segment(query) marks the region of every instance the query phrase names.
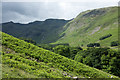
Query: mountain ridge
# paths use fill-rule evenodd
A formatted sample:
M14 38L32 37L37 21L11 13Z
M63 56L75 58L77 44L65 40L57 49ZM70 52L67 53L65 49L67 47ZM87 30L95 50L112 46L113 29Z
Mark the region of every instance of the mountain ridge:
M102 8L98 9L88 10L79 14L78 16L71 21L67 23L64 27L64 28L68 28L60 35L64 34L64 36L58 40L59 41L55 42L55 44L57 43L61 43L65 42L64 43L68 42L71 46L82 46L86 47L87 45L87 44L91 43L95 43L96 42L101 44L101 46L110 46L110 43L113 41L118 41L118 34L117 36L118 32L118 7L108 7L106 8ZM109 34L114 34L111 37L103 40L100 40L98 39L104 36Z
M59 37L59 34L64 30L63 26L68 22L71 20L57 19L47 19L44 21L37 21L31 22L27 24L16 23L12 22L3 23L2 26L2 31L9 34L14 36L18 38L21 37L31 38L37 42L38 43L48 43L56 41Z

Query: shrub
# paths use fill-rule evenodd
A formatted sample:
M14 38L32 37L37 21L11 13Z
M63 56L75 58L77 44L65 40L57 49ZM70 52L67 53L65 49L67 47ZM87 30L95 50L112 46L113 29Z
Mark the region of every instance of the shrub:
M86 46L88 47L100 47L100 44L98 43L91 43Z
M118 46L119 45L118 41L114 41L112 42L111 43L111 47L114 46Z
M99 39L99 40L103 40L107 38L112 36L112 34L109 34L104 36L100 38Z

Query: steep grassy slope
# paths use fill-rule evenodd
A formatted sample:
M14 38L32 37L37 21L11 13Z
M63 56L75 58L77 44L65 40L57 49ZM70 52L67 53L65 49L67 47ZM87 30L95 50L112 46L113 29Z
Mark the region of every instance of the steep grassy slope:
M62 31L63 33L64 28L62 27L70 20L58 19L48 19L44 21L38 21L32 22L28 24L12 23L14 22L3 23L2 26L2 31L9 34L14 36L18 38L21 37L31 38L37 42L38 43L48 43L56 41L58 38L59 40L59 35Z
M28 73L23 70L17 69L18 68L9 67L9 65L2 64L2 78L37 78L39 77L32 74Z
M118 7L106 7L108 8L103 8L91 10L86 11L79 14L76 18L69 22L63 27L68 29L61 34L61 35L63 34L65 35L56 42L57 43L68 43L72 46L79 46L84 45L82 46L86 47L86 45L90 43L94 43L96 42L101 44L101 46L110 46L110 43L113 41L118 41ZM109 35L107 34L112 34L112 36L103 40L100 40L98 39L104 36Z
M17 68L16 72L17 71L21 70L27 73L28 74L39 77L54 78L69 77L69 75L76 76L81 78L86 77L86 78L90 77L95 78L108 78L112 76L114 77L112 78L119 78L115 76L99 70L94 68L92 68L83 64L67 58L58 54L56 54L52 52L38 47L32 44L26 42L22 40L20 40L14 37L4 33L2 33L2 46L3 44L2 59L3 59L2 61L4 65L2 65L13 69L16 68ZM7 72L7 76L9 73L10 72ZM67 72L67 76L65 76L66 74ZM14 69L13 72L14 74ZM6 77L4 74L3 75ZM6 71L5 72L6 74Z
M67 78L69 75L76 76L75 74L67 72L64 71L59 69L52 66L51 67L51 63L45 63L34 58L30 56L23 53L20 53L16 52L13 50L4 46L2 46L2 54L3 52L2 61L3 59L2 64L3 62L2 67L2 77L5 78ZM63 74L67 74L66 76ZM82 76L78 76L81 77L82 79Z

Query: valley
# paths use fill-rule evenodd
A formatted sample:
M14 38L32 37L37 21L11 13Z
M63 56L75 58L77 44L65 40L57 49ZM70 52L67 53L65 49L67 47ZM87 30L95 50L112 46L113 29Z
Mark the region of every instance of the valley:
M114 78L118 80L120 79L120 52L118 48L120 43L118 39L118 19L120 15L118 15L118 7L114 6L115 7L108 7L90 10L85 11L81 13L74 18L70 20L58 19L47 19L44 21L36 21L26 24L10 22L2 23L0 27L2 27L2 31L0 31L1 36L0 37L0 47L1 51L0 52L0 56L2 65L2 78L58 78L63 79L70 78L74 79L79 78L108 78L106 79Z

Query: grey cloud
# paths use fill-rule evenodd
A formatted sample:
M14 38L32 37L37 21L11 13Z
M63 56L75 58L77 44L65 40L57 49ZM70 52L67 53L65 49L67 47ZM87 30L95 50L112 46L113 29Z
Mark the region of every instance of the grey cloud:
M62 11L61 10L59 5L58 7L58 3L55 3L51 2L48 4L47 4L43 2L38 3L34 2L36 3L28 2L18 2L20 3L14 2L4 2L2 6L3 22L7 21L12 20L16 22L22 21L19 19L23 19L22 23L24 21L25 21L24 18L27 18L26 20L26 22L27 22L30 21L30 20L27 21L28 18L29 19L34 19L32 20L31 21L34 21L36 19L40 20L44 20L46 18L52 17L59 18L56 16L59 16Z
M14 2L15 3L11 2L6 2L8 3L3 3L2 6L2 10L3 22L7 20L11 19L15 20L13 19L17 20L18 18L18 20L24 16L24 17L28 17L33 18L38 17L38 9L37 11L38 6L33 6L37 4L32 5L34 4L32 3L23 3L25 2L20 3Z

